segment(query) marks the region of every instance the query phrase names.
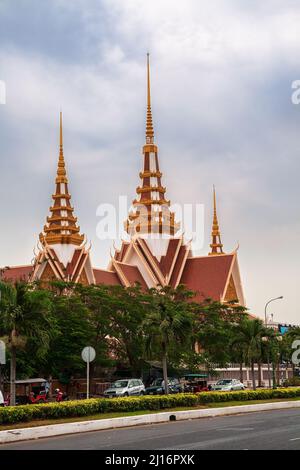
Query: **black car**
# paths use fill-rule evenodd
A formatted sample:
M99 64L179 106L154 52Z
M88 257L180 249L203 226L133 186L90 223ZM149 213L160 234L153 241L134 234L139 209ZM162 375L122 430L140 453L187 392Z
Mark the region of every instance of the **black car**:
M154 381L150 386L146 388L145 393L146 394L151 395L155 395L164 394L165 392L163 378L158 378L154 380ZM168 378L168 383L169 393L180 393L183 391L182 386L177 378Z

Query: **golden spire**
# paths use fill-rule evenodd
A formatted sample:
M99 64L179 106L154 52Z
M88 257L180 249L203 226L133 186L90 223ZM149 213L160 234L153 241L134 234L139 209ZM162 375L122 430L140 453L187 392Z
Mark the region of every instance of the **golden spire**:
M73 214L73 208L71 205L71 196L68 190L68 182L63 151L63 137L62 112L60 112L60 122L59 155L56 181L55 179L56 187L55 193L52 196L53 204L50 208L51 215L47 218L47 222L44 228L44 232L40 234L40 241L44 244L67 244L82 245L85 236L80 234L80 229L77 224L77 219Z
M147 104L146 127L146 143L143 147L143 169L140 173L140 186L136 189L137 197L133 202L134 209L129 213L128 219L125 222L125 229L129 234L142 233L161 233L173 235L179 230L180 224L175 221L175 213L169 209L170 201L165 198L166 188L162 186L162 174L159 167L158 148L154 143L154 133L151 108L150 75L150 66L149 53L147 53Z
M150 81L150 66L149 53L147 53L147 106L146 127L146 144L153 144L154 140L154 133L152 115L151 106L151 102Z
M213 186L213 220L211 236L212 236L212 243L210 244L211 250L212 251L208 254L210 255L223 254L223 245L221 242L221 237L220 232L217 215L216 199L216 195L215 186Z
M63 132L62 117L62 113L60 110L60 137L59 156L58 167L57 172L56 183L68 183L68 180L66 174L65 164L63 150Z

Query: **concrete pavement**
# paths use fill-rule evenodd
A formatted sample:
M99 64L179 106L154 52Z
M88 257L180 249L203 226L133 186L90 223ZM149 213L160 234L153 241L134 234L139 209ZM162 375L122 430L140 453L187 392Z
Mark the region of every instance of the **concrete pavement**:
M38 450L45 449L49 450L60 449L92 450L96 449L111 450L191 450L202 449L213 450L218 449L239 450L251 450L300 449L300 409L295 409L285 410L268 411L243 415L196 419L192 420L119 429L85 433L38 440L1 445L0 450L34 449Z

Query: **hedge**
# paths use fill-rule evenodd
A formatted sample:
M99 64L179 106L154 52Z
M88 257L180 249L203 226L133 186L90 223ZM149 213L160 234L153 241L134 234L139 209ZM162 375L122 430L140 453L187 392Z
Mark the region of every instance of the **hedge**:
M28 405L5 407L0 408L0 424L12 424L37 420L47 420L64 418L69 417L79 417L112 412L128 412L144 410L158 410L169 409L179 407L194 407L198 405L213 403L221 403L233 401L265 400L283 398L293 398L300 397L300 388L287 388L283 389L266 389L254 391L216 392L203 392L196 394L190 394L186 393L170 395L164 395L107 399L106 398L72 401L57 403L51 403L36 405Z

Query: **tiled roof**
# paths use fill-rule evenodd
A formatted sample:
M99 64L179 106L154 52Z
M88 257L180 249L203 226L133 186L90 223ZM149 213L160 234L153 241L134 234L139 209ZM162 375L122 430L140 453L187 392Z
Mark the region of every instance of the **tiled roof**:
M27 281L33 269L32 265L26 265L24 266L20 266L10 267L4 271L3 276L3 280L15 282L20 281Z
M95 279L96 284L115 285L119 285L121 284L116 273L111 271L103 270L94 268L93 271Z
M230 270L234 254L224 255L202 257L188 258L185 265L181 278L180 283L186 285L186 287L198 293L194 299L196 301L201 301L207 298L210 298L217 301L220 301L223 295L230 272Z
M143 289L147 289L147 287L146 283L137 266L130 265L123 263L117 262L118 269L120 269L125 277L127 279L131 286L133 286L137 283L141 285Z

